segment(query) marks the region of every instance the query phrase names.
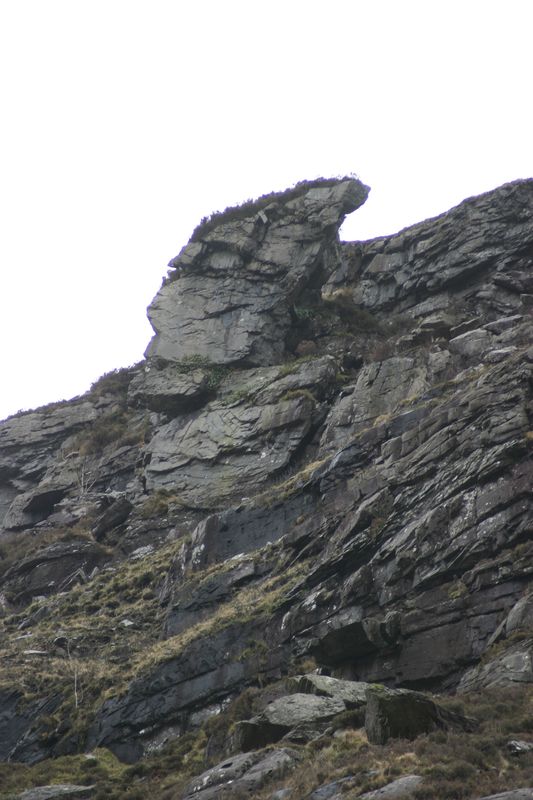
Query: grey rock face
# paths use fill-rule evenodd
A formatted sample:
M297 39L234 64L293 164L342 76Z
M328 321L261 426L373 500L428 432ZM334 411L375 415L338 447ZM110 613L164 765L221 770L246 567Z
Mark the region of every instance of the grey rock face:
M300 726L329 721L338 714L346 710L345 702L337 698L316 696L307 694L296 693L278 699L269 704L262 713L249 720L237 724L234 735L234 745L236 749L245 751L277 741L294 729Z
M302 184L297 193L273 196L268 205L253 204L234 217L230 214L222 214L207 226L198 228L194 238L170 264L172 271L149 308L149 318L156 333L146 353L147 357L158 357L168 361L179 361L191 356L202 356L217 364L241 363L266 365L280 361L285 349L285 337L291 324L290 307L318 275L326 277L331 268L338 263L337 231L346 214L361 206L369 190L357 180L345 179L339 181Z
M390 238L339 245L336 228L349 205L338 199L350 187L342 181L311 188L204 224L184 252L154 305L153 317L161 328L152 345L153 354L118 397L96 397L15 418L0 426L0 513L12 531L3 541L38 541L41 532L70 536L81 519L80 532L105 537L109 546L43 551L21 559L0 585L22 604L51 586L66 592L75 580L89 580L76 594L75 626L87 606L92 624L83 630L84 720L87 747L108 747L123 760L133 763L170 736L181 736L220 712L246 688L280 679L309 656L338 676L306 675L291 684L312 703L350 710L341 723L358 724L362 687L372 682L440 690L533 682L530 629L531 539L533 324L525 298L533 291L530 273L533 182L515 183ZM43 718L65 714L64 708L3 693L0 699L0 752L27 762L77 749L75 736L55 742ZM20 620L4 602L10 674L1 674L6 684L46 663L46 634L55 613L74 598L59 597ZM337 724L326 716L300 718L284 700L284 722L247 709L236 728L256 737L255 747L282 737L301 743L326 734ZM119 676L103 701L92 684L93 643L102 659L111 638L110 674ZM115 563L92 584L89 572L106 549ZM443 724L444 712L426 708L422 731ZM287 349L307 358L275 366ZM227 782L197 789L227 794ZM34 642L17 639L19 624ZM210 756L224 750L210 739ZM128 609L112 607L129 596ZM118 493L126 502L113 508Z
M516 181L479 197L467 200L444 215L411 227L394 236L382 238L352 246L352 260L358 278L354 293L355 302L374 310L394 307L398 310L411 309L415 314L423 301L426 306L420 310L425 314L447 307L449 291L460 294L464 289L471 294L477 290L480 307L496 307L504 315L510 316L524 308L520 296L521 287L531 283L530 260L528 249L533 233L533 224L531 212L532 186L530 181Z
M328 357L311 362L305 362L294 367L294 373L286 376L279 370L272 370L272 379L266 386L264 379L258 379L255 371L228 380L227 388L222 387L220 399L215 400L198 413L178 418L160 427L148 446L149 463L146 469L147 489L171 487L188 506L211 507L238 491L245 495L288 465L292 456L320 417L319 396L326 394L335 376L334 361ZM316 396L305 390L310 384L315 388Z
M420 395L427 386L425 368L417 366L413 358L405 357L394 357L384 361L370 364L361 370L351 394L346 387L345 393L333 406L327 419L321 443L323 451L331 451L345 443L347 436L352 436L374 424L378 420L398 411L407 398Z

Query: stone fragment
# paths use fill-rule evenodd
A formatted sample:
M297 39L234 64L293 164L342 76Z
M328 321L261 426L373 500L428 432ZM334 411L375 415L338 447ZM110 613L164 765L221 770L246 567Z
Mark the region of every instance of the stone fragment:
M473 731L477 726L476 721L443 708L421 693L405 690L392 690L375 684L367 690L367 699L365 727L369 741L375 744L385 744L391 738L413 739L422 734L431 732L438 729L448 730Z
M509 347L491 350L486 353L485 358L486 363L493 364L499 363L504 360L517 351L517 348L514 346L509 346Z

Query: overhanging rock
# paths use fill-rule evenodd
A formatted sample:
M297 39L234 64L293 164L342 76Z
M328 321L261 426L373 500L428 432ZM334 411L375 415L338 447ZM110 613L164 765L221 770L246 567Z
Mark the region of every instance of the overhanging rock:
M285 193L274 194L237 209L232 209L212 218L197 229L190 242L170 264L171 272L148 309L149 319L156 333L145 355L175 362L192 357L204 358L215 364L243 363L249 365L266 365L278 362L284 354L286 337L291 324L291 307L306 289L314 288L318 291L331 272L338 267L342 257L338 243L338 230L346 214L364 204L369 188L353 178L302 183Z

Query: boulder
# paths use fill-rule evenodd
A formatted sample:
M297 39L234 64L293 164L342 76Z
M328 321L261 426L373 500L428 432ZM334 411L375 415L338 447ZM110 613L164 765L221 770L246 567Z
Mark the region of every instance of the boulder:
M287 466L293 455L323 416L319 400L335 380L335 363L330 357L295 365L287 376L279 369L271 371L271 380L258 379L256 370L233 376L220 388L220 396L198 412L175 419L159 427L147 447L146 485L148 489L171 488L186 505L203 508L216 506L236 492L242 497Z
M188 800L193 797L197 800L214 800L242 792L247 792L251 793L258 790L269 781L282 776L292 769L300 758L297 752L287 748L255 752L237 755L206 771L191 781L186 788L182 800Z
M271 703L258 715L247 721L243 721L236 724L233 736L233 748L240 750L250 750L277 741L294 729L304 725L310 725L329 721L339 714L346 710L346 705L340 698L322 697L307 694L297 693L292 695L281 697ZM302 738L306 739L315 738L312 733Z
M423 784L423 777L416 775L405 775L378 789L360 795L360 800L399 800L410 797L414 794L415 790Z
M431 732L438 729L447 730L474 731L477 726L476 721L445 709L421 693L407 690L392 690L375 684L367 690L367 700L365 724L368 739L371 743L384 745L391 738L413 739L422 734Z

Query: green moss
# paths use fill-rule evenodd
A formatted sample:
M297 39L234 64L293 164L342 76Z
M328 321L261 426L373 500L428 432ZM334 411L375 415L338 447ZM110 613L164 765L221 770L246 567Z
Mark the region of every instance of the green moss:
M305 398L311 401L315 406L317 402L316 398L310 390L303 388L299 388L301 389L290 390L284 393L280 400L283 401L289 401L295 399L301 398Z
M469 590L463 581L459 579L448 587L448 596L453 600L461 598L466 596L469 594Z
M174 365L177 371L182 374L189 374L198 369L204 370L207 374L207 386L210 392L215 392L220 384L229 373L229 368L225 366L216 364L212 362L206 357L196 354L185 357Z

